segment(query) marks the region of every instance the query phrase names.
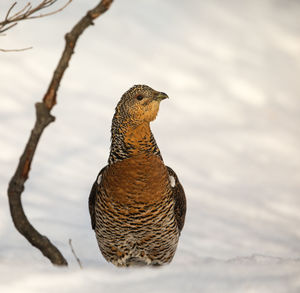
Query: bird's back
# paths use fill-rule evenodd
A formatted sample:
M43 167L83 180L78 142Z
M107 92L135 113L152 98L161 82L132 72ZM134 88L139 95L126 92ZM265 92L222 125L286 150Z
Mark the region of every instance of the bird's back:
M120 266L143 263L146 264L161 264L170 262L174 255L178 241L179 233L174 214L174 206L175 204L169 180L168 170L158 155L141 154L115 163L106 167L102 173L100 183L97 187L95 206L95 230L99 246L102 253L107 260L115 264Z

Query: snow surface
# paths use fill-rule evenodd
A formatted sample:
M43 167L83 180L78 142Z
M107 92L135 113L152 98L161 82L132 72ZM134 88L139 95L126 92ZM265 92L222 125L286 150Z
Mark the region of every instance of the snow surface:
M109 12L102 16L80 39L58 92L58 103L53 112L57 120L45 130L39 145L23 197L24 208L33 225L52 240L68 260L69 268L56 268L15 231L9 213L6 194L8 182L13 173L34 121L34 103L41 100L64 45L63 36L84 13L98 1L75 1L62 13L47 18L23 22L1 38L1 48L19 48L33 45L35 49L20 53L1 53L0 58L0 122L0 182L1 186L0 213L0 292L190 292L300 292L300 150L300 84L300 1L290 0L227 0L195 1L163 0L115 1ZM87 205L89 190L100 169L107 162L110 140L110 125L115 106L123 92L139 82L168 93L170 99L162 103L158 118L151 126L166 163L176 171L186 191L188 206L186 222L174 261L163 268L119 269L105 262L99 252L94 234L91 229ZM84 268L79 268L67 244L70 237ZM2 19L9 6L9 1L0 1L0 10Z

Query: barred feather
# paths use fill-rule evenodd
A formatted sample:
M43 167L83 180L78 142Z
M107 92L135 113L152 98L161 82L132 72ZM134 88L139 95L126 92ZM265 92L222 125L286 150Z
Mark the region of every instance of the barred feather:
M164 165L159 149L151 132L149 123L156 118L160 101L168 96L143 85L134 87L125 93L118 104L113 118L111 148L109 159L109 165L101 170L92 188L89 199L89 204L92 226L95 231L100 251L106 260L118 266L141 265L161 265L171 261L175 253L180 233L183 227L186 207L184 191L174 171ZM170 175L175 181L175 185L170 186Z

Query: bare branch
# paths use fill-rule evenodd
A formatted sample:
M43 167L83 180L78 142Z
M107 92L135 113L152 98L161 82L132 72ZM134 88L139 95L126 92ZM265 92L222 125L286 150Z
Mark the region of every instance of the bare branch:
M31 5L29 1L23 8L16 13L15 13L14 17L16 17L23 13L24 11L24 14L29 13L27 12L31 9Z
M32 19L39 18L52 15L57 13L61 11L67 7L72 1L73 0L69 0L65 5L58 9L52 12L47 13L38 15L36 16L27 17L27 19Z
M9 183L8 190L8 196L11 215L16 228L31 244L39 249L53 264L60 265L67 265L67 262L58 249L44 236L37 231L29 222L25 214L22 206L21 197L25 183L28 178L32 161L34 156L37 145L44 130L50 123L54 121L54 117L50 113L56 102L56 95L62 78L74 51L74 48L79 37L85 30L88 26L92 25L94 20L108 10L113 0L102 0L95 8L87 12L85 16L81 19L65 37L66 43L65 47L59 62L55 70L50 84L42 102L36 103L36 121L22 155L20 159L15 173Z
M31 9L31 5L29 1L26 5L27 6L25 6L20 10L16 13L15 13L14 17L16 17L23 13L24 11L24 14L29 13L27 12Z
M75 258L78 264L81 269L83 268L82 264L80 260L76 254L72 244L72 240L70 239L69 239L69 245L71 249L71 251Z
M10 29L18 24L17 22L12 24L11 24L7 26L7 27L2 29L1 31L0 29L0 33L2 33ZM1 25L0 27L1 29Z
M17 3L18 2L14 2L10 8L9 9L6 15L5 20L9 19L8 18L10 13L14 7Z
M17 52L29 50L33 48L34 47L25 47L27 48L13 49L1 49L0 47L0 52Z
M73 28L69 34L68 32L65 36L66 44L63 53L55 70L51 81L47 91L43 99L44 104L50 111L56 103L56 95L60 82L67 67L68 67L69 61L74 51L74 48L79 37L85 29L89 26L93 24L93 20L95 19L108 10L113 0L102 0L95 8L87 12L87 13Z
M9 9L4 20L0 22L0 33L6 31L14 26L19 22L25 20L39 18L55 14L61 11L67 7L72 1L73 0L68 0L68 2L60 8L51 12L43 14L37 15L33 15L36 13L54 4L58 0L42 0L37 6L33 7L30 2L26 4L23 8L16 12L15 14L11 15L12 10L13 10L17 3L18 2L14 2Z

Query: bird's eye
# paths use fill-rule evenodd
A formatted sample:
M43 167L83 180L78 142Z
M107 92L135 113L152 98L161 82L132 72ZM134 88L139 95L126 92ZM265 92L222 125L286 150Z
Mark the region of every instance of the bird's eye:
M143 96L142 95L138 95L136 98L138 99L136 100L140 100L139 101L143 99Z

